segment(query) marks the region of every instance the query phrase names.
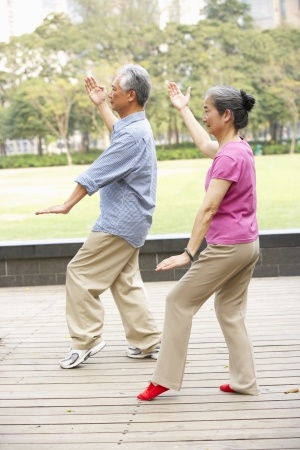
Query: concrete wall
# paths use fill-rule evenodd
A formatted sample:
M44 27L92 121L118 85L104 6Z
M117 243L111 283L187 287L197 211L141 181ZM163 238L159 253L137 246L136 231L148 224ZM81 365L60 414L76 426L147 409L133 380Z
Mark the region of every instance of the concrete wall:
M74 239L70 240L10 242L0 242L0 287L44 285L59 285L65 283L66 266L81 246L84 241L83 239ZM269 231L260 233L261 254L254 273L254 277L300 276L300 229L298 230ZM177 269L165 272L155 272L155 268L158 262L167 257L182 252L188 241L188 235L164 235L162 236L149 236L144 246L140 252L140 269L144 281L165 281L178 280L185 273L187 269Z

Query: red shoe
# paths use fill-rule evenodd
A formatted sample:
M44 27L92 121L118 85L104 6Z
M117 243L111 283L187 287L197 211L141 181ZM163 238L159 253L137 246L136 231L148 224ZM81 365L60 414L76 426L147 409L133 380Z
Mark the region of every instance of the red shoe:
M234 393L237 392L232 389L231 388L229 384L224 384L220 386L220 390L224 392L230 393Z
M147 401L151 400L164 392L168 391L169 389L163 386L157 385L155 385L151 382L147 388L141 393L137 396L138 399Z

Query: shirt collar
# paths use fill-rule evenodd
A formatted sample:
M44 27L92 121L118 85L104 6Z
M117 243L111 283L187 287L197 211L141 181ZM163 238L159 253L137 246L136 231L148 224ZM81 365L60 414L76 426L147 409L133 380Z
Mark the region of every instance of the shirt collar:
M119 120L116 122L115 123L113 127L114 131L119 131L121 130L128 125L136 121L139 121L145 119L145 112L144 110L129 115L124 118Z

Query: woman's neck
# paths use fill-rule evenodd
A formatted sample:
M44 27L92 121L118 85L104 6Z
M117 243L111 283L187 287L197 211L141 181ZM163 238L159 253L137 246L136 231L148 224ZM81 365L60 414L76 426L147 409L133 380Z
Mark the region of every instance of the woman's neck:
M217 137L216 137L218 141L219 145L219 151L229 142L239 142L241 139L237 131L236 130L232 130L232 131L226 133Z

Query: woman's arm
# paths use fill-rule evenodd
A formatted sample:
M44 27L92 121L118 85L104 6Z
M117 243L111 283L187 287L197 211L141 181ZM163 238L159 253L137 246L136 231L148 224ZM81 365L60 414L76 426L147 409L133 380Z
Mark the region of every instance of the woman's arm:
M218 209L221 202L229 188L232 182L230 181L219 179L212 179L210 183L201 207L196 216L191 235L187 248L193 257L198 250L209 228L212 219ZM191 261L185 250L182 254L165 259L156 268L157 271L163 270L167 270L188 265Z
M213 159L217 153L218 147L218 143L210 138L210 135L206 131L199 123L194 116L190 109L188 105L190 98L190 94L191 90L190 86L187 90L186 95L183 95L178 86L175 82L168 82L168 91L170 99L172 103L176 108L179 112L193 140L195 144L202 153L209 157Z

